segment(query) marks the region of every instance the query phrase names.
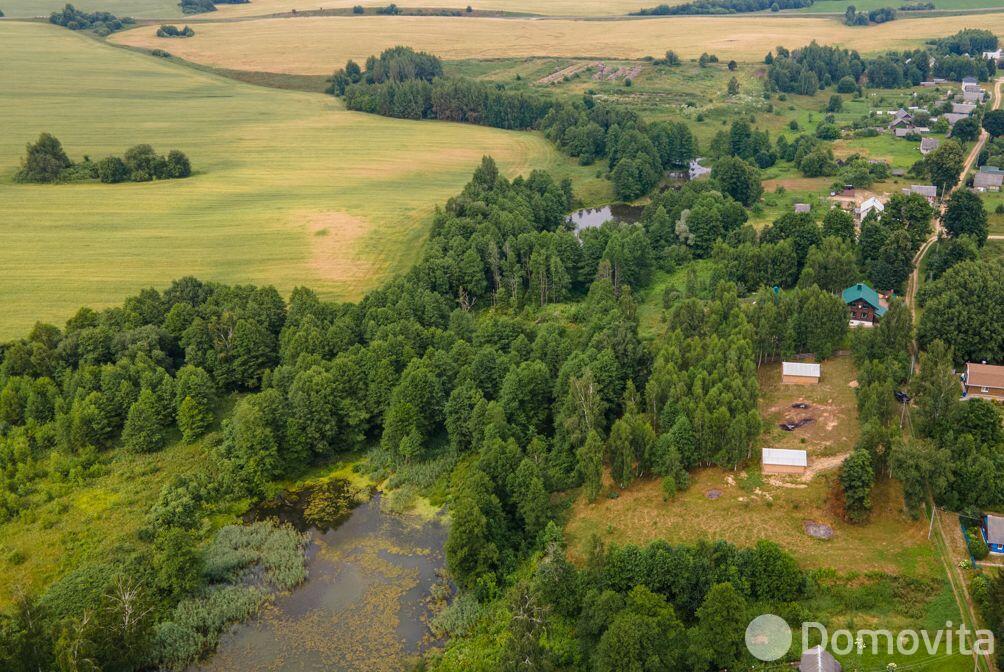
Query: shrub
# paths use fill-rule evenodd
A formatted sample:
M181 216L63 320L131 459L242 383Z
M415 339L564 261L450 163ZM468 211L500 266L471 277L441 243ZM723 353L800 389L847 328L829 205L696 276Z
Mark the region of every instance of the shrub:
M977 560L984 560L989 554L989 548L983 537L981 530L977 527L972 527L966 530L966 540L968 549L971 555Z
M114 156L108 156L97 163L97 174L101 182L111 184L125 182L129 177L129 170L121 158Z

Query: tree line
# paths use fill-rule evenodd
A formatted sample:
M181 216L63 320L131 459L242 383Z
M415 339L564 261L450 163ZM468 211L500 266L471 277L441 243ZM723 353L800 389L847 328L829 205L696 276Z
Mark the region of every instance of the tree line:
M758 12L768 10L775 12L782 10L803 8L811 6L815 0L697 0L677 5L662 4L649 8L645 8L629 14L641 16L688 15L716 15Z
M992 45L989 50L996 49L997 37L985 31L964 30L952 37L929 44L927 48L900 52L885 52L871 58L863 58L858 52L813 42L804 47L790 51L779 46L765 57L770 87L777 91L813 96L819 90L848 79L855 85L865 84L878 88L898 88L917 85L934 77L960 81L963 77L972 76L984 82L995 77L996 62L982 58L981 47ZM965 44L967 51L959 51Z
M531 92L511 89L502 84L443 77L441 65L436 57L403 47L396 47L367 60L365 71L352 61L332 76L329 93L343 96L348 109L401 118L432 119L471 123L507 129L539 129L561 149L586 166L606 157L617 196L625 200L632 200L649 192L661 179L665 171L685 169L697 155L697 142L688 126L682 123L645 123L637 113L597 101L591 96L572 102L559 101Z
M167 38L186 38L194 36L195 34L194 30L187 25L180 29L174 25L161 25L156 32L156 37Z
M127 150L122 157L108 156L94 163L87 155L81 162L74 162L67 156L59 140L48 133L42 133L36 142L27 144L26 155L13 179L20 183L61 183L99 180L103 183L140 182L168 179L179 179L189 177L192 171L188 157L180 150L172 150L166 155L158 155L150 145L144 144L137 145Z

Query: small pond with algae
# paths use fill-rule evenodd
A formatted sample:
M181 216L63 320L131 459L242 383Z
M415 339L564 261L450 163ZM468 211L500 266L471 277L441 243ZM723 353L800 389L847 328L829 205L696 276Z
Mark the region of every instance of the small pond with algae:
M406 514L390 514L381 507L381 493L356 487L342 479L329 479L288 491L250 511L248 520L274 517L309 533L308 579L291 593L276 596L255 620L237 626L223 637L216 653L192 668L192 672L394 672L407 669L426 648L439 644L428 628L433 589L443 585L444 547L447 529L441 520Z

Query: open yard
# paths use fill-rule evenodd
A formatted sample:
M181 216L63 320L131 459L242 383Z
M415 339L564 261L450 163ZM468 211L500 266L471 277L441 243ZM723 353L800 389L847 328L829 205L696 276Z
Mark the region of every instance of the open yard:
M609 183L560 154L542 135L436 122L411 122L347 112L330 96L255 87L112 47L67 30L41 24L0 22L0 59L5 65L6 85L0 92L0 264L1 339L23 334L38 319L60 324L82 305L101 307L120 303L124 296L146 286L163 286L176 277L189 274L216 281L274 283L283 293L301 284L313 287L329 298L354 298L411 265L419 252L434 207L459 191L485 153L494 156L508 176L542 167L572 178L578 191L600 201L609 197ZM196 173L189 179L136 184L17 185L12 182L26 145L44 131L55 133L72 159L120 154L136 143L149 143L162 153L175 147L188 153Z
M925 39L947 35L965 27L978 26L1004 33L1004 12L984 15L944 16L895 21L867 28L852 28L831 17L774 17L762 15L718 17L694 16L628 20L512 19L445 17L383 16L288 18L200 24L193 39L172 40L169 49L178 55L200 63L236 69L309 74L328 74L351 58L361 61L370 55L399 44L433 52L444 59L491 58L525 56L632 58L662 55L669 47L686 58L696 57L703 52L716 53L720 58L757 61L778 44L794 48L815 40L869 52L920 45ZM113 35L112 41L147 48L164 48L165 40L154 37L156 26L146 26Z
M763 366L759 369L760 399L759 413L767 426L763 438L763 446L807 450L811 469L815 457L821 458L850 453L857 441L859 432L856 400L854 390L849 384L856 376L851 356L840 356L824 361L821 365L820 383L816 385L794 385L781 383L780 362ZM778 423L809 418L811 422L791 432L780 429ZM806 403L810 406L804 410L791 407L794 403Z

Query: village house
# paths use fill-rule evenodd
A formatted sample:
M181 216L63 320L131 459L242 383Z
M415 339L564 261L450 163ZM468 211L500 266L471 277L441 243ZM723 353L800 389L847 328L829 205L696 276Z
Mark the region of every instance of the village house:
M911 187L902 189L902 192L907 195L916 194L923 196L927 200L929 204L933 204L937 198L937 187L933 185L911 185Z
M711 173L711 169L704 166L699 163L701 157L690 161L688 171L689 179L694 180L709 174Z
M986 60L993 60L999 62L1002 58L1002 53L1004 50L1000 49L995 50L997 51L986 51L982 52L982 58Z
M994 192L999 191L1004 183L1004 172L981 172L974 175L973 182L973 190L980 192L985 192L989 191Z
M806 650L801 657L798 668L799 672L842 672L842 667L838 661L827 651L822 646L818 645L814 647Z
M799 214L804 213L810 213L811 209L810 205L806 203L794 203L794 212Z
M992 365L984 363L967 363L965 371L962 378L963 394L965 398L975 397L1000 401L1004 401L1004 366Z
M970 115L975 111L976 105L972 103L956 103L954 102L951 104L952 108L951 112L955 114L959 114Z
M762 474L804 474L807 470L807 452L803 450L768 448L762 448Z
M819 383L821 372L821 365L817 363L795 362L782 362L782 383L787 384L812 385Z
M885 208L883 203L876 197L870 197L855 208L855 212L858 222L864 221L863 220L874 211L880 218Z
M893 129L904 127L909 127L913 125L913 115L901 108L893 113L893 118L888 125L888 128Z
M984 517L982 530L985 540L991 553L998 554L1004 554L1004 517L989 514Z
M941 142L936 138L922 138L920 145L920 153L925 156L939 147Z
M888 303L882 299L878 293L868 285L864 283L858 283L842 291L842 297L849 310L849 324L853 327L861 326L870 327L877 323L886 312L888 308Z
M943 117L949 125L949 127L953 127L958 121L969 118L969 114L951 113L945 113Z
M963 91L963 100L968 103L980 103L984 100L985 93L983 90L977 87L978 88Z

